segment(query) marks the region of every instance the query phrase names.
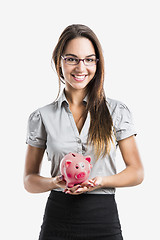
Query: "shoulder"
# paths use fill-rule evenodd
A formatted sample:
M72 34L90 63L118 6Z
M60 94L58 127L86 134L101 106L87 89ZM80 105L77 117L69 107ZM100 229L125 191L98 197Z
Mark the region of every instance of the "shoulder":
M121 122L123 121L124 122L132 122L132 114L130 110L127 106L126 104L121 101L114 99L108 98L107 97L106 102L107 105L111 116L114 124L117 125Z
M48 114L52 112L52 113L57 110L58 106L58 102L56 101L55 101L51 103L43 106L38 109L37 108L37 112L38 110L41 115L46 114Z
M111 115L117 113L117 115L122 108L122 110L124 109L128 109L128 108L125 103L122 102L122 101L110 98L107 98L106 101L106 103Z
M58 107L58 103L59 102L55 101L51 103L38 108L31 113L29 117L29 120L34 120L38 119L37 120L41 119L42 120L44 119L51 114L54 114L56 111Z
M137 134L134 127L134 122L132 114L128 107L122 102L121 101L108 98L106 100L113 122L115 132L116 140L118 141Z

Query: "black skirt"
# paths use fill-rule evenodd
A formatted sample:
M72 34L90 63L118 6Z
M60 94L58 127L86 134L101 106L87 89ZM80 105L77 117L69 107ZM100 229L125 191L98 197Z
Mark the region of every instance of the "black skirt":
M52 190L48 199L42 224L40 233L39 240L84 240L122 240L121 229L118 214L117 207L114 194L88 194L72 195Z

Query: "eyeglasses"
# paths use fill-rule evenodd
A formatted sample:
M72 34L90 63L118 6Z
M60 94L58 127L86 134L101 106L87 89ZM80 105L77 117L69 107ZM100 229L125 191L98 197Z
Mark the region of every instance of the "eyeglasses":
M99 60L98 58L97 60L97 58L93 56L91 57L87 57L83 59L80 59L76 57L66 57L62 56L61 56L63 60L64 58L65 63L69 65L78 65L80 61L83 61L84 65L87 66L91 66L96 65Z

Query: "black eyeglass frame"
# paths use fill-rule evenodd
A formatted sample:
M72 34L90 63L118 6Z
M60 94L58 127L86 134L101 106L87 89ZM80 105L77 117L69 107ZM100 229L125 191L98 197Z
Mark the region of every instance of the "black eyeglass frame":
M96 62L94 64L90 65L86 65L84 61L86 61L84 60L88 58L80 59L77 57L71 57L69 58L75 58L79 61L75 64L70 64L66 62L67 61L65 60L70 57L68 57L61 56L61 57L65 62L67 65L72 65L72 66L74 65L78 65L81 60L83 62L85 66L92 66L96 65L99 60L99 59L96 58L95 60Z

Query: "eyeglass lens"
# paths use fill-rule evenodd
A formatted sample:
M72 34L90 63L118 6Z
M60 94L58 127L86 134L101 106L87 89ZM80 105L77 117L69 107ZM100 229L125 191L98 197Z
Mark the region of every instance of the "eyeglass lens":
M75 65L79 64L80 61L84 61L82 62L87 66L91 66L96 64L97 62L97 61L96 57L89 57L84 59L80 59L75 57L64 57L65 62L70 65Z

